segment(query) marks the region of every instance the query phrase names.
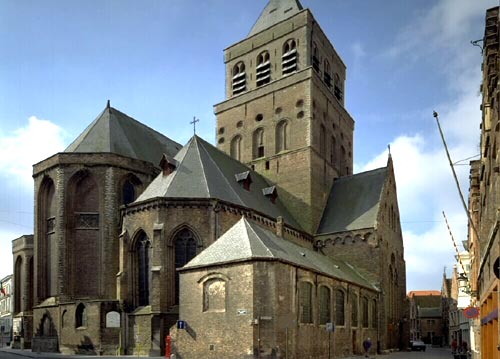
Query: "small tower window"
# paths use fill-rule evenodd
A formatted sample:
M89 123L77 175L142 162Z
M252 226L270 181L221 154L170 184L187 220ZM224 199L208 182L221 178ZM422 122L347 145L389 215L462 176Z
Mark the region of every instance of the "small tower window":
M296 43L294 39L290 39L283 45L282 66L282 74L287 75L297 71L297 54Z
M232 86L233 95L236 95L246 91L246 81L245 64L242 62L238 62L234 67L233 69Z
M230 149L230 153L231 157L239 161L241 161L241 137L240 135L236 135L231 141Z
M264 157L265 153L264 148L264 132L263 128L259 128L254 132L253 137L253 159L257 158Z
M257 86L261 86L270 82L271 78L271 68L269 52L265 51L258 55L257 59L256 76L256 82Z
M289 129L288 122L285 120L279 122L276 128L276 153L283 151L288 149L288 133Z
M272 187L267 187L262 189L262 192L264 196L268 197L273 204L275 203L278 196L276 186L270 186Z

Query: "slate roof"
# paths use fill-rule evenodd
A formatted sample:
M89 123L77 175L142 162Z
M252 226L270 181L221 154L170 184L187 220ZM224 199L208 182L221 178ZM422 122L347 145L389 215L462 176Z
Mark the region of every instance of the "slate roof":
M179 198L214 198L252 209L274 218L282 216L286 223L297 229L301 230L300 226L277 198L274 204L265 195L262 190L273 185L260 175L207 142L195 135L190 140L178 153L174 158L177 162L177 167L172 173L166 176L161 172L138 198L135 202L139 202L158 197ZM243 185L237 181L237 175L243 176L244 172L248 172L252 182L249 190L244 189Z
M95 153L112 153L150 162L157 166L163 153L173 157L183 146L154 130L110 106L108 105L104 110L77 138L75 141L68 146L65 152Z
M339 178L334 181L317 233L318 234L324 234L355 230L365 228L371 228L375 226L384 184L388 171L387 167L381 168L349 176Z
M441 318L442 316L441 308L419 308L419 317L422 318Z
M252 36L276 24L293 16L302 10L303 8L299 0L270 0L268 4L264 9L254 25L253 26L248 36Z
M379 289L357 272L353 267L346 263L329 257L301 246L277 236L272 232L259 226L243 217L232 227L211 245L204 250L184 266L181 270L200 268L215 265L219 266L223 264L262 259L279 261L319 273L363 286L375 290Z

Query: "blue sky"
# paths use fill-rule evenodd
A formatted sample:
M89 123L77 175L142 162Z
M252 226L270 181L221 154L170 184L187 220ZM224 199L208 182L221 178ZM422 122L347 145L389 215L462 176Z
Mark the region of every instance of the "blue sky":
M153 1L107 0L43 1L5 0L0 3L0 199L0 278L12 272L11 241L21 235L33 232L33 189L31 165L65 148L102 110L109 98L114 107L181 143L186 143L192 133L192 116L200 118L196 133L213 143L215 136L213 105L224 100L224 78L223 49L245 37L267 2L263 0L183 0ZM311 10L347 66L346 107L356 121L354 144L355 172L386 165L388 143L394 159L407 266L407 290L440 289L444 266L449 274L454 262L454 249L440 212L447 212L456 240L466 240L466 221L432 114L438 110L454 161L479 155L481 52L469 42L483 37L485 9L498 5L498 0L426 0L412 1L390 0L303 0L302 4ZM467 193L468 166L457 166L463 189Z

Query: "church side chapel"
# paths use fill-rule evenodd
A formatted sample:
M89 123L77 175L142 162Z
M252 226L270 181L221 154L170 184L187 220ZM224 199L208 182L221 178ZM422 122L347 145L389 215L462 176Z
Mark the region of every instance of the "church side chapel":
M226 73L226 99L213 107L216 115L216 147L195 135L183 146L107 104L103 111L66 150L34 165L35 207L35 232L32 239L20 238L13 243L15 285L23 299L16 305L17 345L37 351L105 355L120 354L158 356L170 351L180 358L313 358L343 357L362 353L362 341L370 336L377 351L403 347L407 341L405 263L393 165L390 155L386 167L353 175L353 145L354 121L344 107L346 67L311 12L297 0L270 0L245 38L224 50Z

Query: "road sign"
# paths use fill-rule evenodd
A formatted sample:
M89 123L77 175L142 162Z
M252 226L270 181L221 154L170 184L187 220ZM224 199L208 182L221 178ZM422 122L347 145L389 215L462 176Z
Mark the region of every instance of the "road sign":
M475 307L468 307L463 310L463 312L465 317L470 319L478 317L480 313L479 308Z
M177 323L177 329L186 329L186 322L183 320L178 320Z

